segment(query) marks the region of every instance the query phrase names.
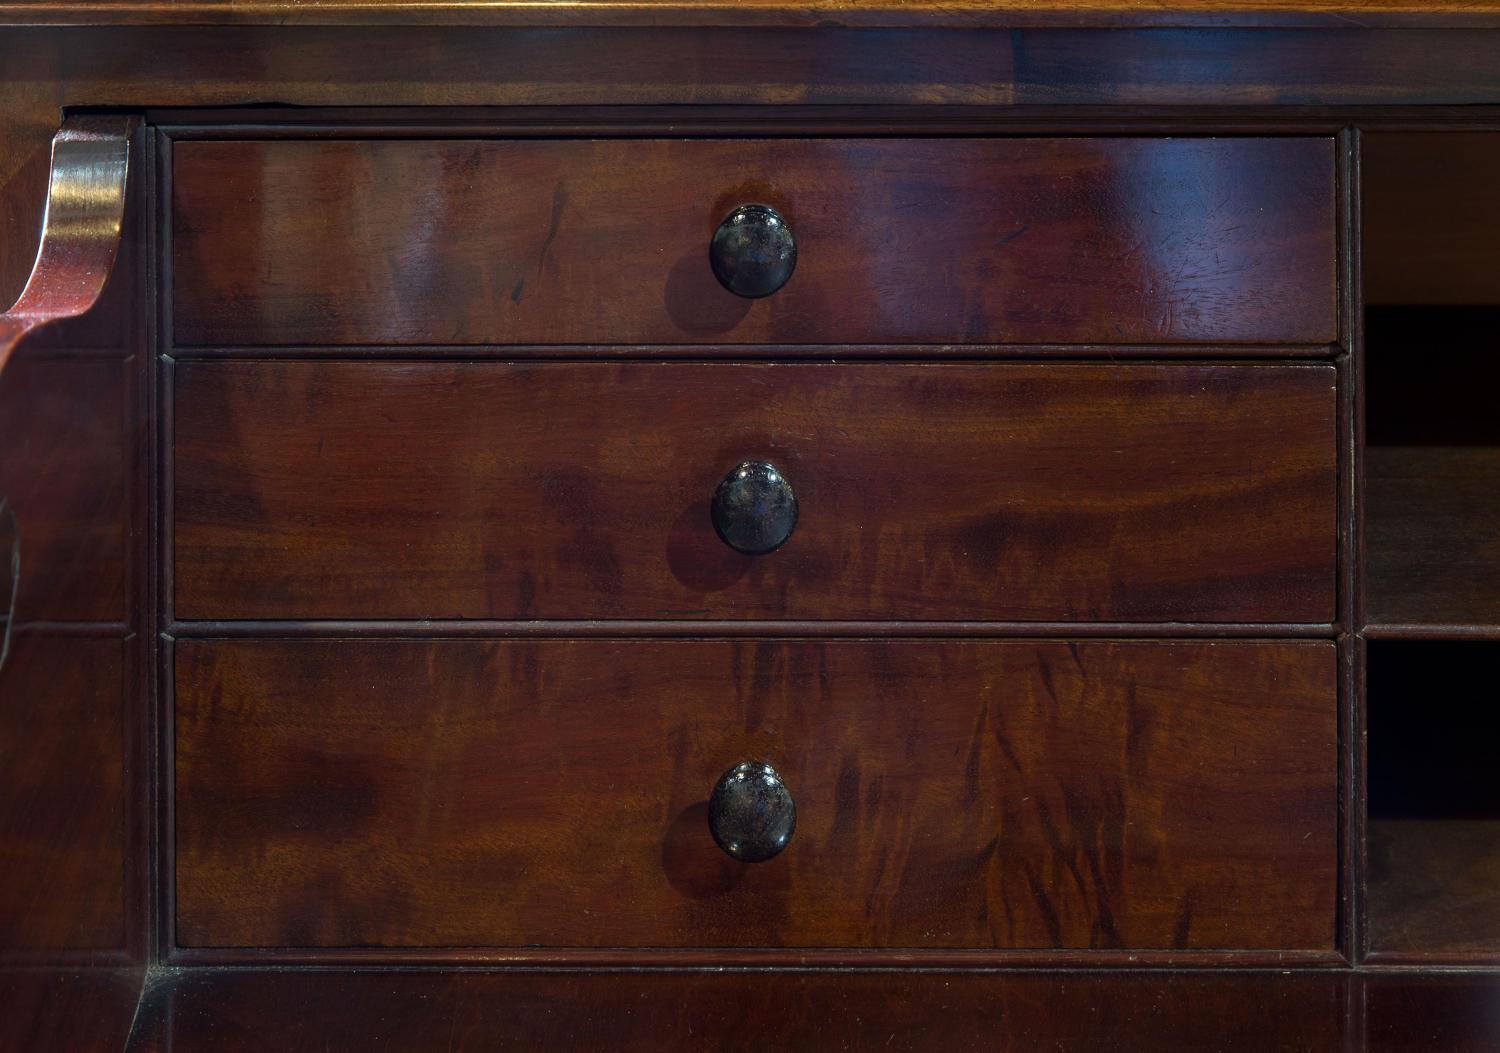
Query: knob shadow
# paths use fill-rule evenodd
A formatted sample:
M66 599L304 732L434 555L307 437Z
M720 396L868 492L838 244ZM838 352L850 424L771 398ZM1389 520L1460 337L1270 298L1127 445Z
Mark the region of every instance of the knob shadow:
M668 828L662 847L662 864L664 873L672 887L684 896L699 900L721 896L731 891L742 879L749 865L732 859L723 853L714 842L710 832L707 801L702 801L690 806L681 812Z
M675 578L686 588L698 593L713 593L732 586L749 571L755 558L733 550L717 534L713 525L709 501L703 500L688 507L678 517L669 530L666 555L669 567Z
M717 335L731 331L743 320L752 308L753 301L733 294L725 290L713 274L706 246L702 252L688 254L679 259L669 274L664 292L664 306L674 322L684 333L695 336Z

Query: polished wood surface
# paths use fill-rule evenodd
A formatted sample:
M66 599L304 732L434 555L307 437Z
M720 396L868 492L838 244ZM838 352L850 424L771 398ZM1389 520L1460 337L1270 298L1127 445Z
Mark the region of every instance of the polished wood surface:
M627 973L587 974L339 972L321 973L198 970L152 988L143 1002L130 1047L133 1053L263 1050L316 1053L525 1050L724 1051L928 1050L949 1053L1002 1049L1047 1049L1063 1053L1191 1051L1226 1053L1288 1053L1342 1048L1351 978L1336 974L1049 974ZM1472 1037L1496 1034L1474 1017L1496 1001L1469 986L1455 994L1431 992L1448 1009L1468 1009L1463 1032Z
M178 618L731 618L1328 622L1334 614L1335 510L1335 372L1326 365L1013 365L305 362L186 361L175 365L175 599ZM801 508L795 534L776 553L750 557L731 550L713 531L708 502L725 473L747 457L773 460L789 478Z
M1387 958L1402 956L1412 959L1462 961L1468 958L1500 957L1500 819L1457 819L1405 818L1370 822L1369 933L1371 954Z
M137 119L131 115L68 118L53 140L51 173L39 249L28 282L13 306L0 315L0 371L24 337L39 327L84 313L97 302L115 261L122 235L130 141Z
M255 115L226 108L273 105L281 120L296 119L306 107L355 107L378 121L409 107L486 107L545 106L550 121L566 106L601 107L632 122L627 106L674 106L671 122L694 119L702 106L768 104L783 114L809 104L838 106L825 120L841 123L858 106L918 107L904 115L922 133L974 112L1055 134L1065 126L1085 131L1135 122L1163 107L1195 106L1197 116L1171 115L1168 124L1181 132L1204 134L1204 116L1245 131L1235 113L1270 126L1298 123L1306 107L1362 106L1361 125L1405 119L1393 105L1465 106L1500 103L1500 32L1456 28L1379 31L1346 25L1342 28L1245 31L1219 28L1158 30L1102 29L576 28L572 29L414 26L239 28L188 26L0 28L0 68L6 77L0 116L0 303L19 293L34 256L50 148L60 112L82 108L214 107L213 111L154 111L170 121L229 123ZM1357 115L1322 110L1312 126L1330 132ZM1472 108L1427 115L1430 120L1481 120L1485 114ZM1111 106L1091 113L1053 108ZM736 121L718 117L719 134Z
M144 967L80 969L0 967L0 1048L9 1051L66 1051L70 1053L118 1053L125 1048L143 987Z
M1326 643L942 643L919 641L180 641L175 648L176 941L183 947L458 947L1331 948L1335 896L1336 703L1334 647ZM773 763L797 801L797 834L781 856L760 865L729 861L709 837L705 800L726 767L755 758Z
M0 962L23 956L45 960L70 951L123 952L128 945L125 878L127 855L124 646L118 639L81 637L60 631L25 630L14 632L0 675L0 848Z
M69 116L34 156L8 123L17 105L28 106L31 89L8 79L0 125L0 282L10 294L11 264L25 263L30 279L0 326L0 499L6 510L0 560L4 560L8 647L0 643L0 1007L0 1049L120 1049L147 959L147 700L141 683L144 513L140 379L144 368L139 237L144 178L137 116ZM32 166L43 177L34 195L17 205L12 193L31 185Z
M15 514L22 552L14 619L22 623L42 621L123 621L127 618L128 476L127 393L131 366L113 353L49 353L27 349L12 358L0 380L0 491Z
M1372 626L1500 626L1500 565L1494 559L1494 539L1500 524L1500 447L1478 446L1372 446L1365 450L1367 579L1366 619Z
M175 144L172 188L173 334L177 345L760 343L1319 343L1336 338L1333 143L1325 138L1137 139L1132 138L965 140L219 141ZM763 300L748 301L721 288L708 263L709 239L734 205L768 203L785 216L798 241L797 272L784 288Z
M1492 1053L1500 1044L1500 973L1473 972L1430 975L1407 973L1359 976L1354 985L1362 1006L1364 1036L1358 1047L1373 1053Z
M300 27L147 26L0 29L0 272L0 304L16 296L32 266L47 178L49 145L60 113L106 108L122 111L153 106L176 107L146 115L154 123L138 141L152 146L150 160L169 159L174 145L201 138L242 139L281 135L269 123L296 125L298 136L352 140L446 135L452 139L667 139L704 136L782 138L811 134L830 139L896 139L935 133L965 140L987 135L1178 136L1205 141L1228 134L1326 136L1357 123L1367 145L1377 128L1479 128L1494 115L1462 104L1500 101L1500 33L1474 28L1492 16L1484 9L1363 7L1346 29L1275 28L1343 17L1349 11L1243 6L1217 6L1203 19L1260 20L1254 31L1213 28L1092 29L1096 23L1166 26L1172 18L1193 19L1183 8L1109 12L1107 3L1068 10L1066 0L1027 10L1011 5L906 6L852 5L841 14L810 0L802 7L752 3L682 15L665 4L571 5L566 9L434 4L410 9L315 2L278 10L271 2L171 9L130 0L83 13L21 1L0 5L0 18L43 20L48 15L106 22L139 19L305 19ZM1388 949L1391 914L1371 903L1375 957L1364 965L1365 880L1384 880L1358 852L1363 836L1361 793L1365 792L1363 635L1492 635L1500 628L1483 613L1484 562L1472 577L1440 586L1449 564L1439 561L1431 581L1400 586L1416 596L1417 613L1410 622L1387 619L1377 602L1363 621L1365 523L1358 519L1367 464L1359 447L1362 359L1357 301L1361 268L1375 296L1392 273L1408 283L1391 297L1423 296L1474 301L1487 294L1479 219L1487 203L1448 177L1467 161L1449 164L1427 157L1432 194L1398 217L1418 240L1425 222L1429 239L1448 222L1466 246L1457 271L1437 253L1388 251L1378 229L1362 230L1360 214L1336 217L1360 167L1378 154L1357 155L1361 135L1346 134L1329 150L1330 166L1342 166L1329 184L1328 229L1336 232L1342 251L1341 318L1356 321L1323 338L1239 344L1246 356L1333 356L1346 378L1338 421L1329 421L1341 454L1337 536L1340 604L1321 603L1336 625L1182 625L1153 621L1080 624L1093 634L1257 632L1338 635L1341 706L1329 720L1337 750L1338 797L1330 790L1328 856L1338 853L1343 867L1326 871L1330 899L1317 915L1331 920L1319 949L1291 957L1289 964L1330 963L1347 954L1356 968L1285 977L1268 973L1114 974L1134 986L1125 994L1100 993L1107 978L1092 974L1061 976L855 976L845 988L834 974L692 974L674 989L662 976L364 974L346 985L343 975L300 972L266 981L261 975L158 970L137 1037L145 1048L380 1048L422 1048L422 1043L502 1048L518 1018L525 1022L519 1046L594 1044L609 1048L700 1048L702 1035L720 1035L719 1047L749 1046L767 1038L793 1048L822 1048L830 1036L854 1045L918 1046L926 1039L940 1048L973 1047L1014 1035L1013 1045L1049 1044L1075 1048L1318 1048L1464 1051L1496 1048L1493 974L1383 975L1379 962L1426 963L1445 960L1430 949L1460 929L1449 900L1486 881L1484 866L1441 872L1440 865L1461 862L1464 852L1430 846L1401 877L1431 882L1430 914L1407 910L1406 922L1433 925L1405 958ZM127 740L121 762L126 793L123 873L129 876L144 838L129 786L143 793L145 748L158 700L145 693L155 669L170 683L171 663L154 667L148 646L159 624L170 631L163 648L335 647L335 643L172 641L171 635L279 633L361 636L361 647L390 647L379 635L409 630L440 637L448 624L472 636L513 632L564 633L567 626L537 629L497 622L384 623L279 621L256 624L176 622L170 606L173 566L147 553L171 552L154 533L152 514L161 511L169 528L173 477L171 403L163 403L159 427L165 450L159 489L148 496L130 459L144 447L145 431L131 432L123 559L123 623L115 621L117 576L112 555L95 565L89 552L70 561L63 544L70 530L104 554L106 535L94 529L112 518L113 490L90 491L84 478L108 470L109 444L87 451L67 446L74 434L88 445L106 434L104 417L95 432L81 416L108 413L104 360L117 352L36 333L27 339L27 353L44 348L88 352L76 359L80 418L68 421L65 402L36 399L36 422L21 426L17 415L31 415L31 392L57 381L22 378L18 358L0 385L0 419L7 465L26 464L55 477L28 519L46 513L43 537L57 539L54 548L29 548L46 570L22 576L22 608L69 619L64 631L77 641L123 640L121 732ZM70 771L71 754L50 740L20 755L21 788L13 800L0 788L0 821L19 834L0 838L8 850L33 851L43 876L30 872L9 887L36 889L48 874L60 874L59 901L76 894L76 860L48 853L72 842L57 830L91 830L99 817L95 783L78 789L56 773ZM56 691L73 694L105 677L69 667L80 663L74 647L35 648L47 624L30 624L0 671L0 707L18 698L44 706ZM89 999L37 997L11 985L1 994L0 1046L85 1048ZM1109 335L1086 345L976 345L958 354L1041 354L1104 359L1117 349L1136 358L1235 354L1227 340L1119 344ZM431 340L377 342L376 346L329 350L304 339L272 351L279 356L449 356L430 368L445 369L464 356L486 357L490 367L503 368L493 341L435 349ZM71 940L84 955L115 954L78 935L98 920L64 924L65 907L9 922L15 942L50 954ZM171 266L163 267L151 285L146 276L120 304L122 324L134 327L148 315L164 322L162 335L171 338ZM1440 513L1455 504L1484 510L1471 487L1489 476L1465 469L1444 495L1414 497L1410 506ZM153 773L162 796L159 834L167 844L157 862L163 881L172 876L171 840L176 831L171 770ZM38 709L20 706L21 731L0 737L0 751L11 746L11 735L74 738L91 750L96 727L79 732L50 728ZM62 447L21 459L16 444L47 425L48 412L61 427ZM896 359L940 356L953 341L941 339L925 347L893 343L855 353ZM127 429L157 390L132 374L123 381ZM1189 948L1178 958L1146 958L1153 963L1264 963L1268 960ZM566 349L517 348L517 355L655 355L660 347ZM770 329L722 339L736 357L777 353L752 341L781 338ZM962 632L1062 632L1070 625L964 622ZM1033 986L1019 994L953 995L954 985L1012 980ZM799 109L704 112L713 103L832 104L839 112ZM942 652L959 645L919 639L924 621L909 620L878 627L907 635L913 648ZM679 634L712 633L719 610L698 606L683 618ZM584 647L579 643L515 644L475 640L471 643L408 643L400 646L435 648ZM1181 783L1218 786L1238 765L1231 755ZM691 336L674 346L678 355L714 356L720 337ZM868 622L823 623L809 616L794 631L812 637L826 624L841 633L869 632ZM1336 109L1353 103L1451 103L1446 110ZM1430 531L1427 547L1467 559L1476 551L1463 536L1456 545ZM511 1003L493 984L522 978L534 993ZM313 20L383 19L424 25L315 26ZM443 718L407 703L395 709L425 729ZM570 18L566 29L502 24L511 18ZM192 360L216 356L220 349L180 347L167 340L160 348ZM356 325L393 314L390 302L371 299ZM1436 343L1407 353L1412 371L1442 352ZM872 28L887 18L934 20L923 28ZM329 803L357 812L352 791L336 784ZM164 887L160 921L169 938L176 905ZM590 19L655 19L658 24L601 28ZM25 786L45 786L61 799L33 806ZM156 961L193 962L168 939ZM620 621L577 623L593 634L619 633ZM635 987L624 994L605 994L591 982L612 980ZM648 117L623 104L663 104L675 109ZM1369 24L1441 25L1458 29L1368 29ZM1258 531L1260 501L1241 520L1247 535ZM159 569L164 580L161 606L145 587ZM1124 771L1128 750L1090 771ZM318 690L348 670L329 659ZM996 19L1002 29L959 29L977 19ZM496 285L492 299L503 309L513 285ZM706 641L669 646L738 647L769 646ZM756 27L728 29L722 20L769 20ZM734 992L704 997L701 990L720 980ZM817 29L777 23L805 18L829 23ZM1317 996L1285 993L1301 983L1320 987ZM1073 28L1028 28L1064 16ZM693 26L664 26L665 18L702 18ZM1055 964L1087 956L1085 951L1042 959ZM372 946L357 953L374 962L386 952ZM609 103L609 113L563 110ZM1188 995L1170 986L1186 981L1202 982ZM1315 594L1293 588L1287 595L1300 604ZM401 260L399 243L385 262L393 272ZM251 112L219 109L248 103L267 104ZM1452 961L1484 964L1483 950ZM87 578L97 572L100 594L88 595ZM1413 526L1405 544L1416 552L1420 527ZM156 224L170 220L170 207L148 217ZM62 356L37 368L63 372ZM966 303L948 314L967 325ZM444 742L469 733L444 726ZM208 368L209 363L179 361L177 369ZM800 345L787 353L813 355L817 346ZM1480 605L1469 612L1454 602L1477 598ZM839 20L873 26L856 30L836 27ZM748 633L772 623L736 622ZM983 1016L972 1024L963 1016L967 1005ZM407 310L422 310L421 297L407 297ZM386 987L344 998L367 983ZM59 712L58 727L66 729L74 714ZM322 697L304 685L298 701ZM1331 653L1333 642L1301 645ZM787 985L765 994L752 989L760 985ZM1364 184L1366 213L1376 191ZM1057 647L1013 643L963 646ZM1069 759L1065 771L1082 770L1082 760ZM172 746L171 728L163 728L162 744ZM239 950L237 961L255 960L250 950ZM438 20L489 24L439 26ZM231 353L254 357L266 346ZM1155 781L1161 770L1155 766L1141 777ZM301 529L322 530L327 524L304 522ZM886 981L884 988L859 986L873 979ZM1286 646L1266 641L1232 646ZM389 742L397 735L376 721ZM1065 890L1072 872L1054 882ZM127 888L124 915L134 908ZM669 667L651 673L664 682ZM1142 646L1097 642L1094 647ZM1165 455L1145 459L1159 468ZM524 1007L501 1020L506 1007ZM1277 861L1257 868L1276 873ZM1129 961L1128 950L1108 961ZM658 607L639 617L662 617ZM371 701L367 712L387 713ZM1402 510L1404 498L1385 506ZM158 315L158 295L168 310ZM1376 204L1389 214L1402 209Z
M770 972L554 974L459 972L316 972L203 969L178 973L146 990L129 1048L134 1053L259 1050L271 1045L288 1053L573 1049L624 1051L882 1049L952 1051L1043 1048L1068 1053L1176 1050L1261 1053L1342 1049L1354 1053L1491 1053L1500 1042L1500 980L1493 974L1351 974L1343 972L1153 973L850 974Z

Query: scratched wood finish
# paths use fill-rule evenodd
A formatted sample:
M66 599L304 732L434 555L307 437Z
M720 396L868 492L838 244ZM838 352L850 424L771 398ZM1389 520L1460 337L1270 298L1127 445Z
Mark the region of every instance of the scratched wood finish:
M175 369L175 558L179 618L705 618L1330 621L1335 603L1335 373L1330 366L754 364L327 362L179 362ZM782 468L797 493L801 515L791 541L774 553L753 558L730 550L714 533L707 502L720 479L741 460L766 457Z
M111 951L123 949L127 942L125 904L126 831L125 716L123 709L123 647L121 641L36 631L15 632L0 675L0 842L0 961L12 952Z
M1330 948L1336 893L1336 651L1328 642L1087 643L872 641L181 641L177 644L175 681L176 933L182 947L453 947ZM797 834L782 856L761 865L731 862L708 837L705 799L721 772L755 757L776 765L797 801Z
M761 343L1317 343L1336 338L1333 151L1329 138L1044 139L983 140L216 141L178 143L173 162L174 335L178 345L228 344ZM745 202L769 203L783 213L799 241L796 273L786 287L761 301L746 300L721 289L708 264L708 241L730 208Z

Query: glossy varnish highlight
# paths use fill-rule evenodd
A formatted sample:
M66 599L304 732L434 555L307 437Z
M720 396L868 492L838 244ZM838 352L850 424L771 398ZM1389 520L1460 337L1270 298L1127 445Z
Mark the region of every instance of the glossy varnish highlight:
M1332 949L1335 898L1336 694L1332 643L972 643L917 641L182 641L175 648L176 942L188 948L687 947ZM758 865L730 861L711 840L705 802L726 767L757 758L773 764L797 800L797 835L778 857Z
M802 343L1319 343L1335 339L1334 149L1327 138L1013 139L178 142L173 151L174 337L179 344ZM709 241L729 209L748 202L773 206L797 233L798 268L784 289L751 302L722 289L708 264Z

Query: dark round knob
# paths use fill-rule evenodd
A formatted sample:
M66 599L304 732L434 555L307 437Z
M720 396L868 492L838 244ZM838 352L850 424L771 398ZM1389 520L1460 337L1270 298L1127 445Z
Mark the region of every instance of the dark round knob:
M708 813L711 833L719 847L730 856L744 862L760 862L774 857L787 846L795 830L795 805L784 783L771 765L761 762L744 762L730 769L717 782L710 797Z
M773 464L762 461L745 461L734 468L718 485L711 503L713 524L720 537L733 548L746 554L763 554L776 549L790 537L798 518L797 501L789 483Z
M767 205L747 204L736 207L720 224L711 242L710 259L714 273L723 286L734 294L748 298L765 297L782 287L791 276L796 264L797 252L794 237L782 216Z

